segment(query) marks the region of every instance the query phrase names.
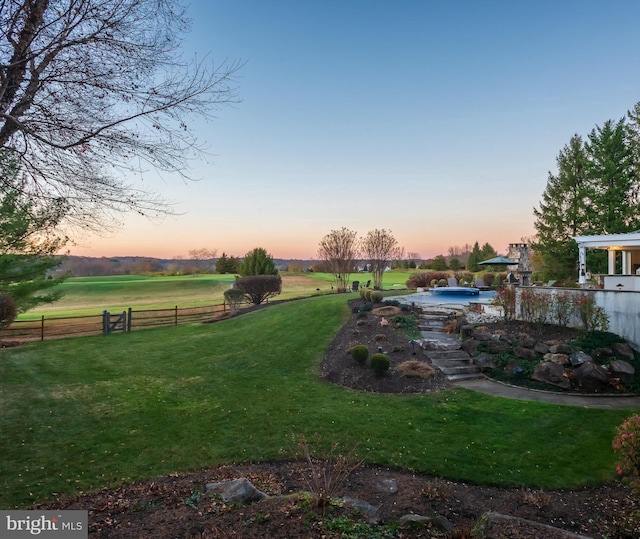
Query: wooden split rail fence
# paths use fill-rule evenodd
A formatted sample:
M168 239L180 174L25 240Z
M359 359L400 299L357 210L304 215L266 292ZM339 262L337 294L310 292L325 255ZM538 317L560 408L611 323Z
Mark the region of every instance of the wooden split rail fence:
M208 306L180 308L178 307L162 309L136 310L131 308L121 313L111 313L105 310L102 314L83 316L55 317L47 317L43 315L40 319L32 320L18 320L13 322L10 327L3 329L0 335L3 340L28 341L51 339L82 335L109 334L113 332L129 332L133 330L165 325L177 325L182 323L201 322L215 317L217 313L229 310L228 304L223 303Z

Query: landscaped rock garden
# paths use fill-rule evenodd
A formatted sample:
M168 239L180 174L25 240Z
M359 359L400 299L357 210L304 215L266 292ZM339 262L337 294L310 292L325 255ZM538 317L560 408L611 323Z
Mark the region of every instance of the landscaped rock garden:
M463 341L462 348L473 357L475 362L487 376L506 382L538 389L583 393L614 394L637 392L640 385L637 374L640 367L638 355L628 343L618 336L604 332L587 333L576 329L547 325L539 325L514 321L490 323L476 326L469 324L462 317L457 324Z

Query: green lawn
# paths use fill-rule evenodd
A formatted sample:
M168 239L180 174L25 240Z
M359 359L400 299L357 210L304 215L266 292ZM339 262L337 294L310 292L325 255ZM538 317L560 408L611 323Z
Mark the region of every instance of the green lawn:
M495 398L464 390L410 396L369 394L337 387L320 380L316 374L323 353L349 312L343 295L327 295L277 305L216 324L195 324L103 336L55 340L0 351L0 508L26 507L37 501L116 485L129 481L225 463L292 458L298 437L308 438L315 453L321 456L335 440L345 452L357 446L357 454L370 463L400 467L479 484L568 488L614 480L615 472L611 442L615 429L631 412L583 409Z
M224 292L234 281L234 275L205 274L207 275L160 276L156 277L132 275L69 278L58 287L64 294L62 299L53 304L41 306L20 316L18 320L34 320L42 317L98 315L105 310L112 312L121 312L130 307L138 309L158 309L178 307L192 307L217 304L224 302ZM276 299L289 299L297 296L331 292L332 275L321 273L297 273L281 272L283 283L282 293ZM405 287L410 271L392 271L385 274L382 287L391 290ZM359 280L364 284L372 278L369 273L353 274L351 281Z

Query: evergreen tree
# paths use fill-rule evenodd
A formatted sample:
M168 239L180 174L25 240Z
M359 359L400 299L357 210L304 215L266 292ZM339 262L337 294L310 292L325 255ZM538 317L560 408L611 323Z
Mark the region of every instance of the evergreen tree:
M591 197L588 179L588 159L585 146L580 136L576 134L560 152L556 160L558 170L556 175L549 172L547 184L538 209L534 207L535 224L537 239L532 244L532 248L539 253L543 261L547 277L553 277L562 279L577 276L576 268L578 252L577 245L572 237L583 233L588 222L587 203Z
M482 247L480 251L481 261L487 260L498 256L497 252L487 241Z
M588 219L592 233L620 233L638 229L640 225L640 209L636 197L638 181L634 169L634 154L628 130L622 119L615 123L609 119L602 127L597 126L591 132L586 147L589 158L588 172L591 186Z
M0 182L6 189L0 197L0 293L8 294L14 301L18 314L38 305L55 301L61 296L60 292L50 290L64 278L47 278L47 273L60 264L61 259L55 255L66 243L67 239L56 235L54 231L66 213L66 206L62 200L53 200L46 206L38 205L24 196L17 188L19 169L15 162L0 153Z
M265 249L258 247L247 253L238 267L238 272L242 277L260 275L277 275L278 273L273 258L269 255Z
M445 257L442 255L437 255L433 260L431 264L431 269L439 271L443 271L448 269L448 266Z
M482 261L480 258L481 254L478 242L476 241L472 249L467 262L467 270L471 272L476 272L480 271L480 267L478 264Z
M237 258L232 256L230 257L223 252L220 258L216 262L216 273L221 274L233 274L238 272L238 266L239 262Z

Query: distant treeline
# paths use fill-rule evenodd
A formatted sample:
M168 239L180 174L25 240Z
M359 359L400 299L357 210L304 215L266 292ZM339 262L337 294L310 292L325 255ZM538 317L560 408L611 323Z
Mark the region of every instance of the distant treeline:
M184 259L180 258L170 259L131 256L121 257L100 257L66 256L61 258L61 263L55 270L55 274L67 274L74 277L126 275L175 275L217 273L216 268L219 258L203 259ZM296 271L300 272L309 271L314 262L309 260L275 260L276 266L280 271Z

